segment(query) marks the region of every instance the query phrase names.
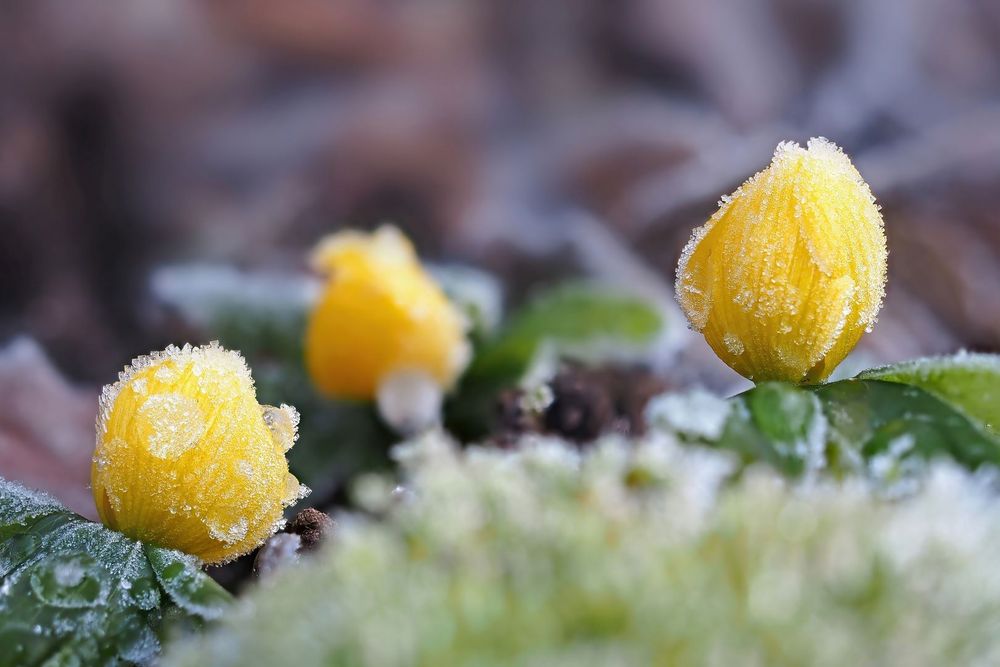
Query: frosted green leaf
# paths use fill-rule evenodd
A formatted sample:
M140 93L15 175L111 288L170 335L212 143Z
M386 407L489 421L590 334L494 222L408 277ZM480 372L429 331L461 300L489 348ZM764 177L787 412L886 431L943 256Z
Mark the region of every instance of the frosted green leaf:
M856 473L879 481L899 492L901 479L920 474L927 461L946 457L973 471L985 465L1000 468L1000 437L949 400L914 385L876 380L846 380L813 386L795 386L784 383L764 383L729 400L727 412L699 410L698 404L711 405L696 392L684 396L664 396L651 400L647 415L650 426L687 440L737 452L746 465L763 461L792 476L823 471L839 476ZM729 415L720 425L719 414Z
M819 398L830 424L830 440L840 461L834 462L847 469L857 469L858 464L865 466L875 457L890 451L901 436L912 438L912 445L903 452L907 458L916 456L926 460L948 457L973 471L985 465L1000 467L1000 437L986 430L979 422L937 396L916 386L876 380L846 380L816 387L814 391Z
M229 597L201 571L198 562L183 558L175 559L179 570L161 583L142 544L70 512L53 499L0 478L0 667L43 664L48 665L151 664L160 650L158 633L164 613L183 607L183 615L193 619L215 618Z
M145 552L149 562L161 586L173 603L192 614L207 619L213 619L219 617L231 602L229 594L211 579L200 571L197 559L177 551L146 545Z
M248 320L282 322L298 320L315 298L316 286L306 277L268 272L244 272L225 265L192 264L159 267L151 276L151 287L154 297L162 304L176 311L191 324L210 327L227 315L239 316Z
M51 606L73 608L98 606L105 603L108 595L108 579L102 567L90 556L80 553L62 557L53 557L45 560L43 565L35 567L30 577L32 591L43 603Z
M65 508L53 497L39 491L28 490L23 487L4 481L0 477L0 525L6 526L20 524L36 517L62 510Z
M961 352L957 355L919 359L865 371L858 375L858 379L870 379L901 383L916 386L949 402L981 422L991 432L1000 434L1000 356L991 354L980 354Z
M511 317L510 321L493 341L487 343L475 357L467 373L471 376L500 376L517 379L526 368L541 345L546 342L562 348L579 349L583 346L613 343L618 348L648 344L662 328L662 317L650 304L638 298L583 284L570 284L555 288L539 295Z

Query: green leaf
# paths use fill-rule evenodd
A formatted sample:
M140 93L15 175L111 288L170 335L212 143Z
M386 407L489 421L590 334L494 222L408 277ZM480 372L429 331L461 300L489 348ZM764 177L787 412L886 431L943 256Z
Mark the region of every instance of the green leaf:
M66 510L54 499L0 478L0 666L54 664L149 664L159 652L158 632L164 612L180 607L186 615L204 619L217 617L229 598L200 568L196 560L182 556L170 558L175 552L148 547ZM167 578L161 570L180 562Z
M819 406L815 397L808 392L786 384L772 382L761 384L753 391L745 395L745 402L755 425L760 432L771 440L780 443L790 444L809 438L809 429L819 410Z
M225 611L231 600L230 595L213 580L202 572L197 559L178 551L145 545L145 553L158 581L173 603L192 614L208 620L218 618Z
M288 314L281 318L269 318L264 314L254 311L241 311L231 308L223 308L216 312L207 330L227 348L240 350L244 356L278 364L297 366L302 364L303 346L306 317L305 312Z
M983 424L987 430L997 434L1000 429L1000 356L989 354L977 354L963 352L952 356L920 359L864 371L858 375L859 379L879 380L914 385L956 406Z
M846 380L815 387L814 391L822 403L830 426L830 440L842 449L840 453L848 457L858 455L866 462L881 454L890 453L897 457L919 456L927 460L947 455L971 470L986 464L1000 466L1000 438L986 430L980 423L933 394L915 386L877 380Z
M780 383L764 383L732 399L736 403L719 438L709 443L738 452L745 463L763 461L795 477L810 468L825 468L836 475L859 473L890 477L899 473L901 465L914 467L917 461L947 456L971 470L986 464L1000 467L1000 438L950 403L919 387L877 380L846 380L822 385L801 387Z
M539 295L513 316L498 337L484 345L473 361L467 373L470 378L485 377L516 381L529 365L542 343L551 343L561 348L583 346L607 341L620 347L637 346L650 342L661 329L662 318L655 308L643 300L587 284L571 284L558 287Z
M16 487L20 492L0 493L0 525L6 526L23 524L31 519L65 509L60 503L49 495L36 491L29 490L22 487Z
M822 409L818 399L808 390L784 383L763 383L757 387L734 398L737 405L731 412L721 436L715 444L736 451L747 464L762 460L789 475L794 476L802 474L811 458L821 454L824 447L822 424Z

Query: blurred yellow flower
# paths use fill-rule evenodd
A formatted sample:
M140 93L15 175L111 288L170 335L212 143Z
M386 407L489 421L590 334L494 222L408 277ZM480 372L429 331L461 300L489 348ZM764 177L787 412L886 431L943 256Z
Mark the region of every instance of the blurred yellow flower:
M306 365L313 380L319 389L331 397L373 400L384 381L397 372L423 373L444 390L450 387L467 363L469 354L464 318L422 267L410 242L396 228L385 226L370 234L348 231L331 235L319 243L311 259L312 267L327 279L323 292L311 313L305 337Z
M719 209L703 227L697 228L684 250L677 269L676 295L693 328L701 333L719 357L740 374L754 381L777 380L812 383L825 379L873 325L883 298L887 264L886 243L881 216L870 190L848 158L836 145L822 138L814 138L803 148L791 141L778 145L770 166L747 181L734 194L721 200Z
M299 414L287 404L278 408L258 405L251 375L242 356L213 343L202 347L173 347L135 359L119 376L119 381L103 388L97 425L97 443L91 472L94 497L102 522L130 537L193 554L208 563L224 562L251 551L283 524L283 509L309 492L289 473L285 454L295 441Z

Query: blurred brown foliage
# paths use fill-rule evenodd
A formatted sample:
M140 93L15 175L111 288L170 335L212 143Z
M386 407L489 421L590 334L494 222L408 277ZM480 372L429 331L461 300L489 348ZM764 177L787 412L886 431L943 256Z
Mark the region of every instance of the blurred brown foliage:
M881 323L865 344L876 361L967 347L995 349L1000 341L1000 193L1000 4L986 0L545 0L337 0L231 0L160 2L125 0L6 0L0 17L0 338L24 332L39 340L71 377L103 383L130 357L171 341L151 315L146 279L149 268L163 261L195 258L299 269L303 250L330 228L394 221L415 237L424 253L483 264L509 281L514 298L535 283L582 270L630 283L615 255L648 264L647 276L666 294L681 243L713 211L715 200L765 164L777 141L827 135L851 153L884 206L892 253L890 290ZM611 233L593 236L594 224Z

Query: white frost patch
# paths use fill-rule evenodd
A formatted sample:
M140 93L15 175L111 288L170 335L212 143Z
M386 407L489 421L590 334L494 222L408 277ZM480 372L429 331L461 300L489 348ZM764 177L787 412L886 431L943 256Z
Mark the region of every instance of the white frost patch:
M57 563L53 570L53 576L55 580L60 586L67 587L73 587L78 585L82 582L85 575L85 571L76 560L68 560Z
M439 421L443 399L443 392L437 381L426 372L416 369L405 369L391 374L380 383L377 392L376 400L379 413L383 420L398 433L410 435L431 427Z
M205 264L165 266L154 271L151 278L151 291L158 301L177 310L189 321L201 326L208 325L218 317L221 311L256 312L273 317L284 317L301 313L315 300L319 290L319 283L305 276L280 274L272 272L244 272L228 266Z
M239 519L231 523L227 524L216 522L206 522L206 525L212 538L220 541L228 545L234 544L245 538L248 532L249 526L247 519L241 516Z
M664 394L651 400L646 410L646 419L650 425L694 437L715 440L721 437L732 406L725 400L703 390L695 390L686 394L672 393Z
M869 475L883 495L890 498L897 498L911 495L918 491L926 470L927 463L919 457L906 457L916 444L915 437L908 432L890 440L885 451L872 457L868 464Z
M207 425L204 415L195 400L181 394L167 393L151 395L138 410L137 419L149 425L148 450L156 457L162 459L173 459L194 447L205 433Z
M261 577L267 577L280 570L299 561L298 552L301 546L301 539L299 535L287 533L277 533L266 541L259 551L254 562L254 571Z

